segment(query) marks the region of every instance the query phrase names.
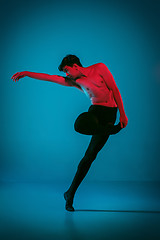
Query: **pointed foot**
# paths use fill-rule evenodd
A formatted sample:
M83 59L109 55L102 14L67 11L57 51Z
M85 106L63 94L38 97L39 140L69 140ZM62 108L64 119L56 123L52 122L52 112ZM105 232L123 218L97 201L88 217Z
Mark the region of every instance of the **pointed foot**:
M65 209L68 211L73 211L71 212L75 211L72 205L73 205L73 197L67 192L65 192L64 195L64 199L66 200Z
M117 125L113 125L112 123L109 123L110 131L110 133L108 134L112 135L116 134L122 130L120 121Z

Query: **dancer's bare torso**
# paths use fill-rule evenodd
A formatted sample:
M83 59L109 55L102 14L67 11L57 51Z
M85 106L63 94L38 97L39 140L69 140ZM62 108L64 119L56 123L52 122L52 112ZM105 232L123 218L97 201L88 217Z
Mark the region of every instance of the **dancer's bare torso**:
M88 67L87 68L89 71L89 73L87 77L86 76L82 76L82 77L75 80L70 80L72 85L78 88L86 94L90 99L92 104L95 105L101 105L111 107L117 107L117 105L114 99L112 90L109 89L106 82L101 75L100 70L99 72L98 64L95 64ZM108 71L108 81L112 76L109 70Z

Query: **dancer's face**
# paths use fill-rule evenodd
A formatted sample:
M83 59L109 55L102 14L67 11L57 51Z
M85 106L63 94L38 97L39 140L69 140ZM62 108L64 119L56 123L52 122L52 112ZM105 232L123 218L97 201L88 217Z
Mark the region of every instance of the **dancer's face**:
M75 64L71 67L72 66L65 66L63 69L63 70L66 74L68 76L74 79L78 78L82 75L80 71L79 70L78 66Z

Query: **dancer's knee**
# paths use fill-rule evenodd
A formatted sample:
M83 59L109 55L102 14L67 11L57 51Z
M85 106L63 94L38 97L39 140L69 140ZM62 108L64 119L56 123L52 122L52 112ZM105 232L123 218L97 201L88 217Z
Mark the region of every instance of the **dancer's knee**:
M89 153L85 154L85 155L81 161L80 162L78 166L78 169L83 168L90 167L93 162L96 158L97 154L93 152L91 153Z
M96 117L92 114L87 112L83 112L85 113L80 114L76 120L74 124L74 127L75 131L79 132L80 133L88 135L92 135L95 134L95 130L96 130L98 125L98 121Z
M97 155L97 152L93 150L91 151L87 151L86 150L85 157L91 161L94 161Z

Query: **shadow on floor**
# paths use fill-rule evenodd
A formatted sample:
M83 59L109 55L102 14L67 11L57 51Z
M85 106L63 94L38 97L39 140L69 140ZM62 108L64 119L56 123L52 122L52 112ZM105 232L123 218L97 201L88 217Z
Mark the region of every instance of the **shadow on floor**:
M74 211L77 212L120 212L120 213L124 212L125 214L125 212L130 213L150 213L154 214L152 213L160 214L160 211L154 211L140 210L100 210L86 209L78 209Z

